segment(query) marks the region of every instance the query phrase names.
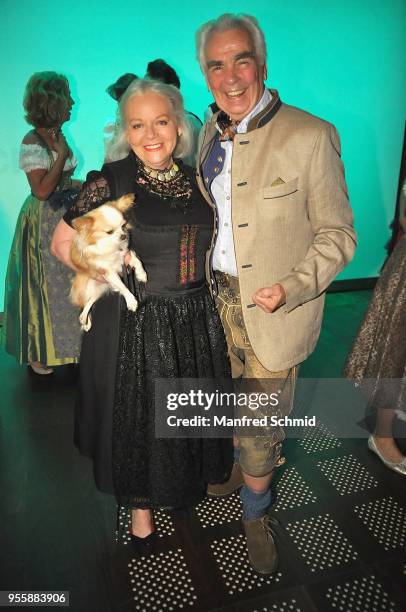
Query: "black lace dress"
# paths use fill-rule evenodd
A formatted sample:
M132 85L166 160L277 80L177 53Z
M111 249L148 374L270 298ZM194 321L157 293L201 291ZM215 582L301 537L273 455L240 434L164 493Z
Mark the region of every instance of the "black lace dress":
M141 508L176 507L192 505L204 497L207 482L221 482L227 479L232 465L232 440L208 439L157 439L154 433L154 379L159 378L191 378L231 377L225 339L216 308L207 288L204 271L204 258L210 243L213 220L212 212L198 190L191 169L179 163L180 170L167 195L168 184L149 181L132 151L126 160L105 165L100 173L90 173L75 207L64 216L66 222L109 200L128 192L136 192L136 203L127 214L130 225L130 244L141 260L148 276L148 283L135 291L140 304L136 313L127 310L123 299L113 293L99 300L92 309L92 329L84 335L80 363L81 373L80 394L75 417L75 442L81 452L93 458L96 484L103 491L115 494L119 503Z

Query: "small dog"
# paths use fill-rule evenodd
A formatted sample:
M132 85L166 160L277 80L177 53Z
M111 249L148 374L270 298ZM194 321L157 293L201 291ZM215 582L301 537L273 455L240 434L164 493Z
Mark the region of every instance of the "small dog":
M138 304L134 296L123 283L119 275L122 270L125 255L128 251L128 228L124 215L134 202L134 194L128 194L115 201L109 202L72 221L76 233L71 249L71 259L78 271L72 282L71 299L74 304L83 308L79 318L83 330L88 331L91 327L91 318L89 312L94 303L108 290L118 291L125 299L128 310L136 311ZM135 270L136 278L142 282L147 282L147 276L141 262L133 251L129 251L130 255L129 265ZM98 276L102 276L107 283L96 281Z

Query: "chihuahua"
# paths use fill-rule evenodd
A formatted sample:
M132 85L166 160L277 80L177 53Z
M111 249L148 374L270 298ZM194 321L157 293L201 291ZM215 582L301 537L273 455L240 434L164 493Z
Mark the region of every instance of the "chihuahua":
M97 300L106 292L110 290L119 292L124 298L128 309L132 311L136 311L138 304L135 297L124 284L119 275L125 262L125 255L129 252L129 258L128 265L134 269L137 280L146 283L147 276L141 262L133 251L128 251L128 228L124 215L134 202L134 194L127 194L116 201L108 202L73 220L72 224L76 232L71 249L71 259L77 270L76 275L72 282L71 299L74 304L83 308L79 318L83 330L88 331L91 327L90 309Z

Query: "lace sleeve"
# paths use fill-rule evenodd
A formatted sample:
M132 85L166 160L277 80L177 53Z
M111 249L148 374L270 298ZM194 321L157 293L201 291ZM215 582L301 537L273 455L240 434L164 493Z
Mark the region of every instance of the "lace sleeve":
M77 217L81 216L96 208L111 199L111 192L107 179L99 172L92 172L88 174L86 182L84 183L76 201L66 213L63 217L64 221L70 225L72 225L72 220Z

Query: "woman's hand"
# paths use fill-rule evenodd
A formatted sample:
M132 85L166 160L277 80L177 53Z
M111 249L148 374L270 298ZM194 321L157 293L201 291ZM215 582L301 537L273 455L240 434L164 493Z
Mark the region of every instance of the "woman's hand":
M48 171L43 169L36 169L26 174L33 194L42 201L46 200L53 192L57 186L62 174L66 160L72 153L63 135L60 131L56 137L47 140L48 146L57 153L57 158ZM46 140L44 133L42 135Z
M64 136L61 131L60 131L52 142L54 150L57 151L58 157L62 157L66 160L71 154L71 151Z
M77 272L77 269L73 263L70 255L72 243L76 233L76 231L71 227L62 219L61 219L57 225L51 240L50 251L52 255L56 257L64 264Z

